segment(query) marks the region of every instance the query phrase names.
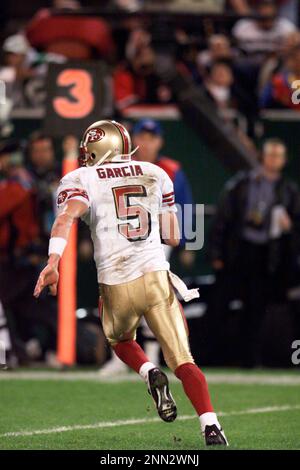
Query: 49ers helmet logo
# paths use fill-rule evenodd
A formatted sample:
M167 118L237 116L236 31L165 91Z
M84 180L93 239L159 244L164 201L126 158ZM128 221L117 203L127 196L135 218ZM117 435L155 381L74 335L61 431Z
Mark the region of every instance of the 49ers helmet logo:
M89 130L86 136L86 142L89 143L93 143L102 140L105 135L105 133L103 129L99 128L93 128Z
M64 190L60 192L57 199L57 204L60 205L64 203L68 195L67 191Z

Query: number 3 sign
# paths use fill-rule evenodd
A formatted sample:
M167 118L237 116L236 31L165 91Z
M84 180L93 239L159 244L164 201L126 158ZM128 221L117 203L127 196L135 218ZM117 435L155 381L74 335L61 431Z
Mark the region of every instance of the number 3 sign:
M105 88L105 66L100 63L87 62L78 64L72 62L63 64L50 64L47 80L47 93L45 126L45 131L56 137L61 137L69 133L77 135L81 135L83 130L92 122L101 119L108 112L106 104L109 92Z

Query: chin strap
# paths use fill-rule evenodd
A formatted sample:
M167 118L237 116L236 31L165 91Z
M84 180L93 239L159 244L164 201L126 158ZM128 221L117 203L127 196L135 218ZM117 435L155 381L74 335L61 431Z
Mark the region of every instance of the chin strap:
M139 146L136 147L136 148L129 153L127 154L120 154L115 156L110 160L113 162L119 162L126 161L130 161L133 154L138 150Z
M115 155L115 156L111 158L110 162L122 162L131 161L131 156L137 151L139 147L137 146L134 150L127 154L123 154ZM109 157L112 152L110 149L100 160L99 160L95 166L99 166L103 164L108 157Z
M103 157L99 160L95 166L99 166L109 157L112 152L110 149L109 151L105 153Z

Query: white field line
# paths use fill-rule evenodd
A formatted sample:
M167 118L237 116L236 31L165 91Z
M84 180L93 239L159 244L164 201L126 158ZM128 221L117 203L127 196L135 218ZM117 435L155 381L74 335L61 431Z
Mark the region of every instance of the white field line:
M137 374L131 373L125 373L114 376L102 378L97 371L78 372L72 371L0 371L0 380L34 380L43 381L47 380L70 381L93 381L101 383L139 382L141 379ZM300 385L300 375L292 375L281 373L270 373L262 374L233 372L231 373L222 373L206 372L206 378L210 384L235 384L258 385L289 385L293 386ZM178 382L178 379L172 374L168 374L169 382Z
M33 436L59 433L71 431L101 429L133 425L149 424L159 422L161 422L161 419L157 417L146 418L100 422L92 424L63 426L46 429L27 431L8 432L0 435L0 438L11 437L28 437ZM218 412L219 417L239 416L255 414L278 412L296 410L300 410L300 405L291 406L289 405L284 405L280 406L275 406L256 408L252 408L239 411L225 412ZM194 415L182 415L177 418L178 420L183 421L189 420L198 418Z

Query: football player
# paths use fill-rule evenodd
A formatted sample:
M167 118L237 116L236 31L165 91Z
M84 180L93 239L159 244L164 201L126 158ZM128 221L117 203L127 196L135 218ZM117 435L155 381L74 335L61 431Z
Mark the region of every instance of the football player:
M145 118L136 122L132 130L132 141L137 150L133 155L134 160L143 161L147 161L156 165L163 169L172 180L174 187L174 192L177 208L179 204L184 214L184 206L189 204L192 208L193 201L190 187L186 176L183 171L179 162L161 154L161 149L164 143L163 132L162 128L159 122L149 118ZM160 346L143 317L140 325L143 338L143 348L150 361L156 364L160 363ZM126 365L112 352L111 358L99 369L99 378L105 378L126 373L127 369ZM194 252L190 250L184 250L185 245L184 230L182 230L181 234L179 258L185 267L190 266L194 260ZM172 246L164 244L164 249L167 261L169 261L172 253Z
M58 190L57 202L59 210L51 232L48 263L39 276L33 295L37 298L47 285L52 294L56 295L59 276L59 262L67 242L72 223L80 217L89 225L94 246L94 253L100 289L100 314L105 335L118 357L144 379L156 405L159 416L166 422L174 421L177 415L176 405L169 388L167 376L154 364L148 358L135 340L136 329L142 316L160 343L166 363L182 382L184 390L200 418L201 429L207 445L227 445L227 441L212 406L205 376L195 364L190 351L186 323L172 284L176 286L186 300L194 296L178 278L169 272L169 265L165 257L162 241L171 246L177 246L180 238L175 205L173 184L165 171L152 163L132 161L131 140L125 127L114 121L103 120L93 124L85 131L80 147L80 168L63 177Z

